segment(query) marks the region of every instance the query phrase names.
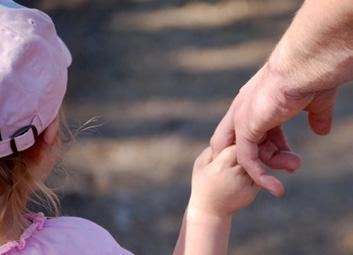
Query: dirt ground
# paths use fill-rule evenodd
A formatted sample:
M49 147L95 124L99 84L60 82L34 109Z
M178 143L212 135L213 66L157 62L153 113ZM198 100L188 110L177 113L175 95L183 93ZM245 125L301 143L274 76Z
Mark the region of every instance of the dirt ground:
M59 169L52 179L61 194L63 214L89 218L107 228L121 244L139 255L171 255L190 190L190 177L193 160L207 144L209 138L237 91L256 71L263 63L301 4L299 0L237 0L231 1L145 0L42 0L19 2L48 11L57 24L57 29L73 53L74 61L70 71L70 81L65 109L71 125L76 128L91 117L99 116L99 126L82 134L64 157L64 170ZM332 134L326 137L318 137L309 132L304 114L286 125L287 133L294 149L304 157L304 167L292 176L275 172L285 183L287 191L283 198L277 199L262 191L254 204L234 217L230 254L269 254L274 255L321 254L353 255L353 103L353 86L347 86L341 90L337 105L335 126Z

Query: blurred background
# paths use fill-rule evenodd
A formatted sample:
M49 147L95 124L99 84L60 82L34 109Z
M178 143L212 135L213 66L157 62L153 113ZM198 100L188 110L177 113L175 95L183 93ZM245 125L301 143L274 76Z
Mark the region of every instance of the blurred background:
M193 161L201 150L207 146L210 136L239 89L264 62L302 2L298 0L210 0L206 1L172 0L40 0L17 2L49 12L56 23L58 32L72 51L74 61L70 71L70 82L65 104L70 126L77 127L92 117L98 116L101 126L83 133L64 157L65 174L60 170L52 179L61 195L63 214L85 217L107 228L122 245L140 255L160 255L171 254L178 234L180 224L190 191L190 179ZM293 175L275 172L286 184L287 192L283 198L277 199L263 191L252 205L234 217L230 254L297 254L353 254L353 103L353 87L345 87L341 91L337 105L335 126L331 135L320 139L308 129L305 116L300 116L285 126L293 148L304 157L304 167Z

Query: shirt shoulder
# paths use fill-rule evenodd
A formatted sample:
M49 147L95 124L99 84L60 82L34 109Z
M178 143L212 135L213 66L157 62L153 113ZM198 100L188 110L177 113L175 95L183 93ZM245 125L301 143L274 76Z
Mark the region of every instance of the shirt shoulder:
M48 219L43 226L43 228L33 235L29 240L25 248L17 253L13 253L13 255L42 254L48 254L57 255L65 254L69 255L72 254L99 255L133 255L131 253L120 246L111 235L108 231L95 223L86 219L75 217L56 217L58 218Z

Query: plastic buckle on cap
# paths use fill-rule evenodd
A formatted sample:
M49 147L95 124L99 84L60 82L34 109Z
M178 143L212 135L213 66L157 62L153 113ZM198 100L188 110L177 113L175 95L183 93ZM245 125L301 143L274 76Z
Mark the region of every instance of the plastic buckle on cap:
M32 130L35 141L36 140L38 136L38 132L36 127L34 125L31 125L21 128L14 133L11 137L10 146L12 150L13 153L18 153L19 151L16 144L15 138L25 134L26 133L30 130Z

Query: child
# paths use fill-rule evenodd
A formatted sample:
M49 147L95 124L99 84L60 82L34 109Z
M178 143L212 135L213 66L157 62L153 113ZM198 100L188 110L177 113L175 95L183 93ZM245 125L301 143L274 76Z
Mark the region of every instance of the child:
M10 0L0 0L0 179L0 255L68 255L72 254L99 255L127 255L131 253L119 246L107 231L88 220L72 217L63 217L47 218L41 213L28 213L27 204L31 197L41 194L55 207L56 196L43 183L52 170L61 153L60 120L58 116L66 89L67 79L67 70L71 63L71 54L56 33L52 20L45 14L37 10L23 7ZM215 160L211 160L211 151L207 148L195 162L192 184L192 193L174 255L189 254L215 254L219 255L226 254L232 214L249 204L255 197L259 189L251 180L244 170L236 164L235 145L224 150Z

